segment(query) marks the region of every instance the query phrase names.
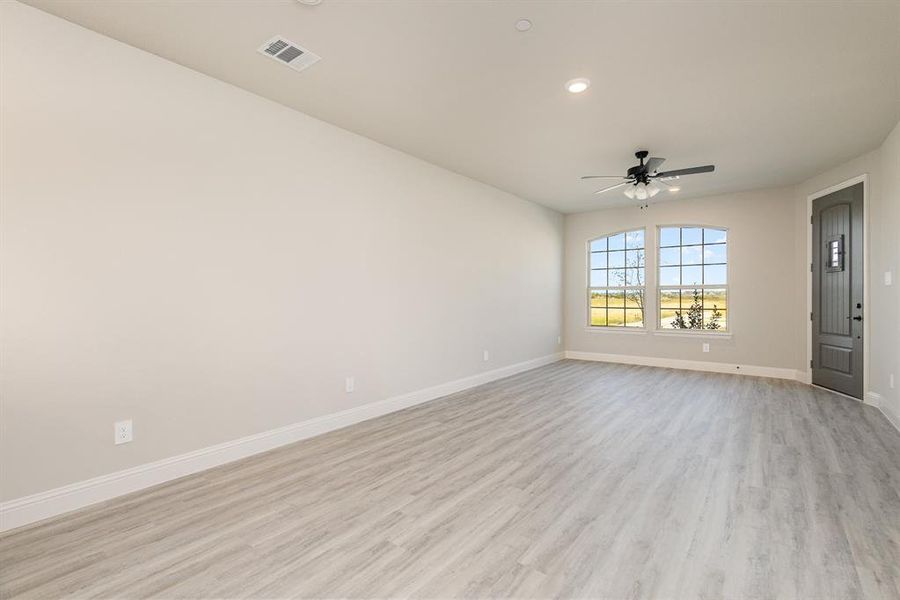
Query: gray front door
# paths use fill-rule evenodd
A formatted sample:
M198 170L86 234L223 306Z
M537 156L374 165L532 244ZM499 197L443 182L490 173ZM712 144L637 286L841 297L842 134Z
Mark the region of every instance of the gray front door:
M863 398L863 208L863 184L860 183L814 200L812 208L812 267L812 382L859 399Z

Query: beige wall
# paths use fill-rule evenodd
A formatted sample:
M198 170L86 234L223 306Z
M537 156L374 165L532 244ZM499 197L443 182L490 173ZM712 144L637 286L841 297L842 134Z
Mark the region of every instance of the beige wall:
M561 323L562 218L556 213L411 157L17 3L2 2L1 66L2 140L2 391L0 443L2 499L14 498L556 352ZM119 447L112 444L112 422L133 417L136 441ZM356 376L356 393L344 393L344 377ZM482 361L482 349L490 349L491 361Z
M802 368L805 329L803 299L805 280L798 281L795 272L795 224L793 187L693 199L660 201L643 211L634 206L566 216L565 307L566 350L717 362L733 364L795 369ZM697 337L693 335L662 335L654 333L657 301L655 296L656 270L655 234L657 225L694 224L728 228L729 282L729 320L730 338ZM587 260L587 240L613 232L645 226L647 233L648 333L633 333L615 329L588 328L586 312ZM702 353L703 342L710 343L710 353Z

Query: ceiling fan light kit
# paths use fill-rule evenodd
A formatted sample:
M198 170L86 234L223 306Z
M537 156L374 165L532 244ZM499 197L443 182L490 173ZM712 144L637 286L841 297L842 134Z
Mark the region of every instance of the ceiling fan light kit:
M656 183L651 181L649 184L639 182L626 187L624 194L631 199L644 200L651 198L658 194L660 192L660 188Z
M582 179L618 179L622 182L598 190L593 193L599 194L625 186L624 194L630 199L645 201L655 196L665 187L671 192L679 191L680 187L669 187L665 182L677 180L682 176L700 173L712 172L716 169L714 165L708 165L661 172L658 169L666 159L657 157L649 157L649 151L641 150L635 153L635 157L639 160L639 164L632 167L627 170L626 176L607 176L595 175L583 176Z

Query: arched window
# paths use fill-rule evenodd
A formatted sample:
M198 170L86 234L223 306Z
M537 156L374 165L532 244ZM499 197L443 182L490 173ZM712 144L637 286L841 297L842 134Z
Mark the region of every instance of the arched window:
M658 287L659 291L659 329L664 330L697 330L697 329L728 332L728 302L727 229L695 226L660 226L659 231Z
M588 280L588 301L589 311L588 322L591 327L644 327L645 269L645 229L639 229L612 234L589 241Z

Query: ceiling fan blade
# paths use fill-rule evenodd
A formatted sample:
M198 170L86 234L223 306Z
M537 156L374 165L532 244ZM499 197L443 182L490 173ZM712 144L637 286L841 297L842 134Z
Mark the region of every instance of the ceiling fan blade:
M607 178L608 179L625 179L625 177L621 176L606 176L596 175L593 175L589 176L582 176L581 178L582 180L589 179Z
M647 174L648 173L652 173L658 169L666 159L657 157L650 157L645 164Z
M604 188L598 190L593 193L595 194L600 194L629 184L632 181L626 181L621 183Z
M681 176L693 174L711 172L715 170L715 165L707 165L705 166L701 166L683 169L662 172L655 175L655 177L662 178L666 177Z

